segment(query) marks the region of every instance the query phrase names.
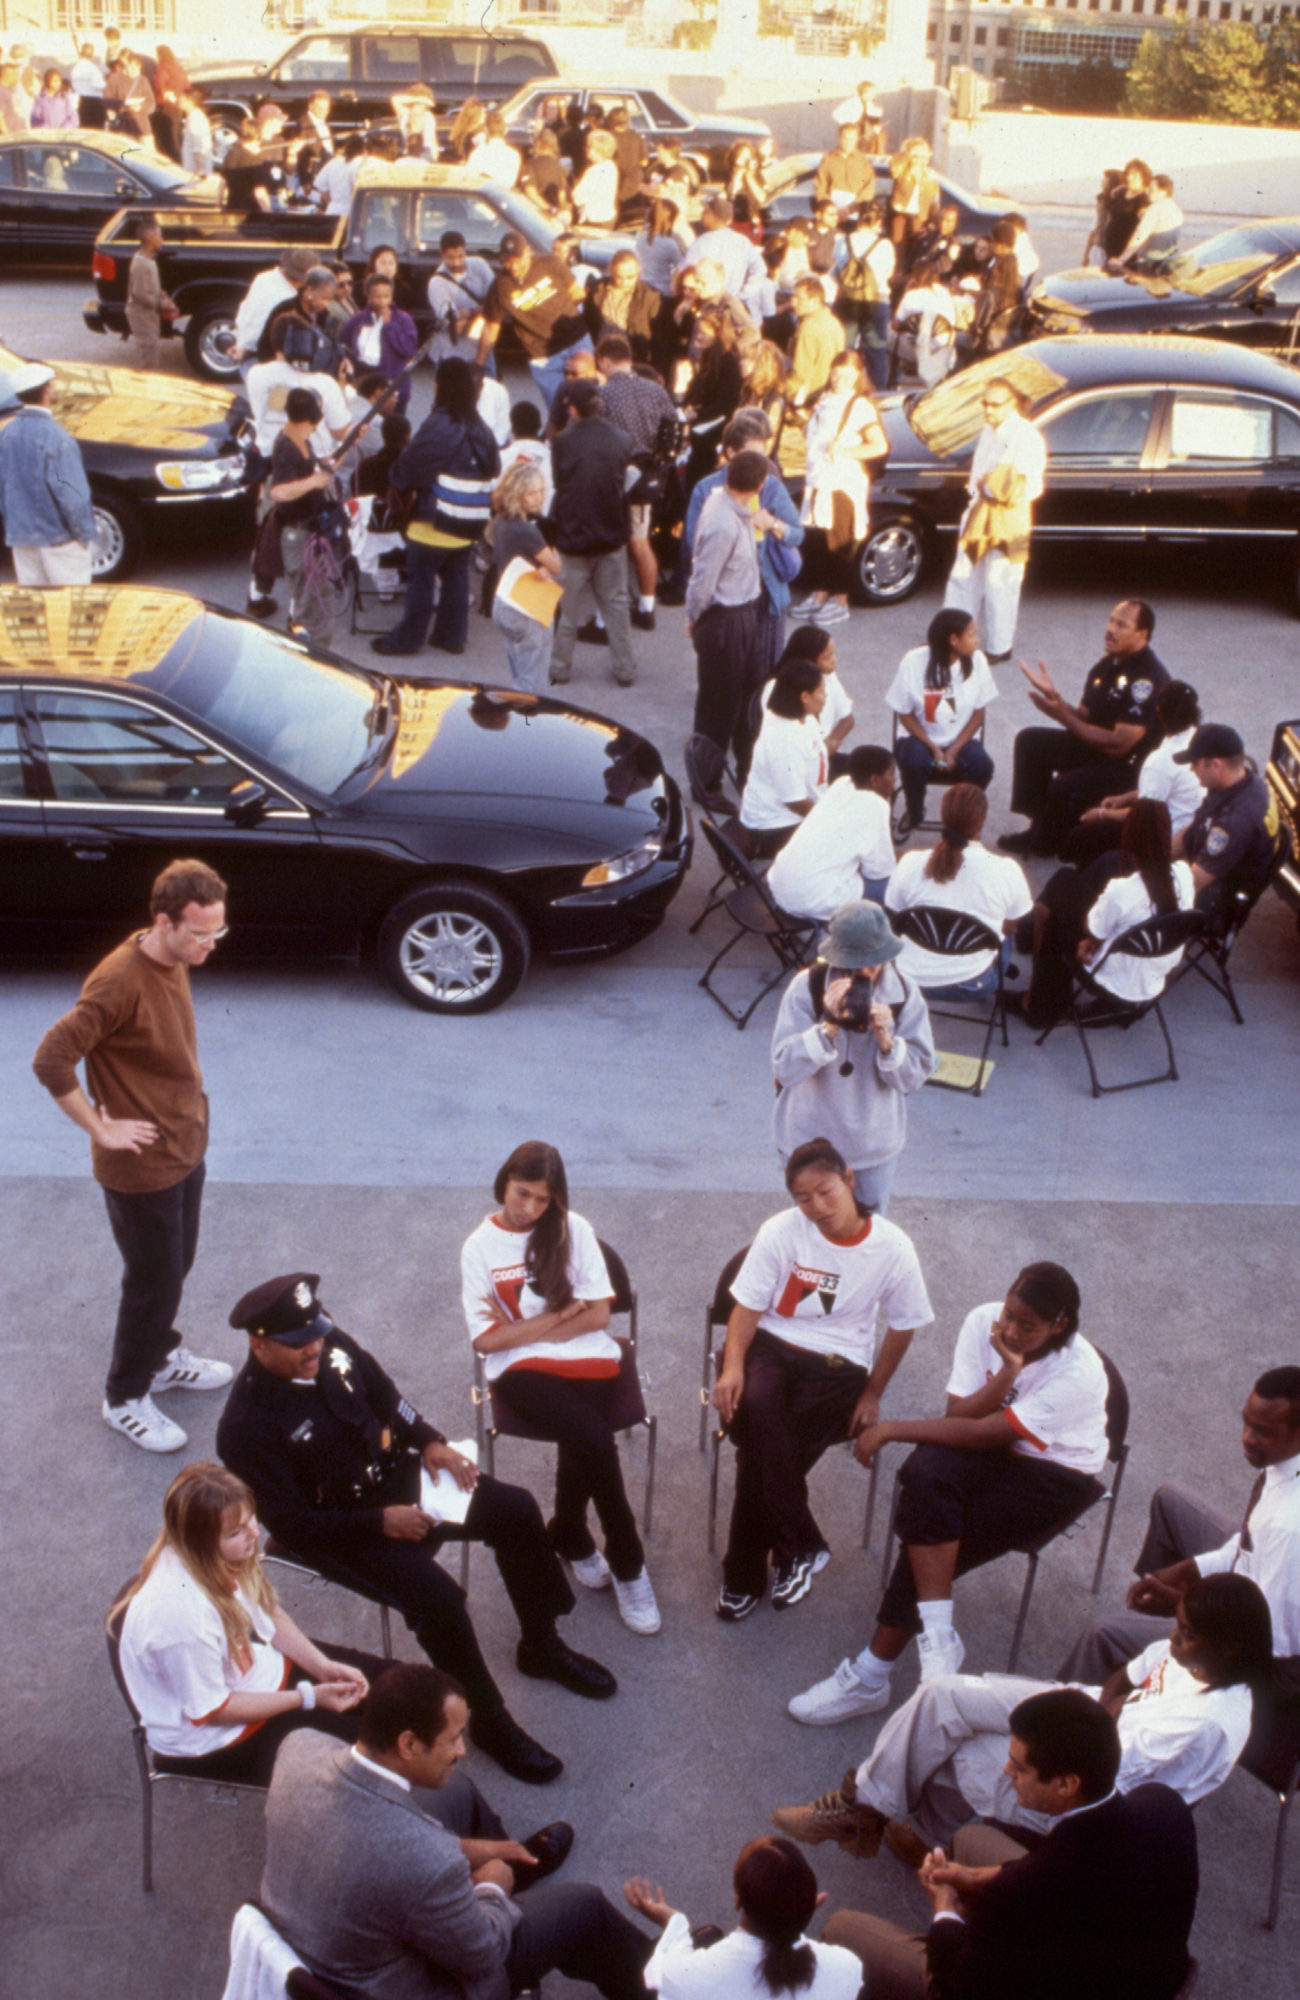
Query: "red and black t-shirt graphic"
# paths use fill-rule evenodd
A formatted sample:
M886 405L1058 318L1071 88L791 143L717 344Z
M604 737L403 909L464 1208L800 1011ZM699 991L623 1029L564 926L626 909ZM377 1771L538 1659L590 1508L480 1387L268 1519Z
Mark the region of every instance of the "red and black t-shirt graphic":
M517 1266L493 1269L493 1288L504 1309L506 1317L512 1321L520 1321L524 1316L521 1306L522 1293L529 1288L531 1282L527 1264L521 1261Z
M818 1317L830 1314L835 1308L841 1275L795 1264L792 1268L776 1307L777 1317Z

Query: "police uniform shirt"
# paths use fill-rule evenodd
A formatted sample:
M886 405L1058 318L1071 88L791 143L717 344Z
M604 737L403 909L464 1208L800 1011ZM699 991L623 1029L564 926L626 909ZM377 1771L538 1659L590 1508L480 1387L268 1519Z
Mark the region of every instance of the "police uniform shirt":
M217 1450L223 1462L252 1487L260 1516L269 1530L291 1547L305 1549L315 1542L331 1546L382 1532L383 1506L416 1498L416 1479L403 1491L402 1451L416 1453L444 1438L407 1401L371 1354L336 1327L327 1337L315 1381L302 1382L275 1377L251 1355L235 1380L217 1429Z
M1220 879L1239 867L1266 867L1273 856L1278 826L1277 804L1265 779L1247 772L1235 785L1207 793L1184 833L1183 854L1213 879Z
M1086 1339L1077 1334L1063 1346L1025 1364L1008 1391L1001 1408L1015 1432L1012 1453L1095 1476L1106 1463L1107 1445L1105 1426L1107 1379L1101 1358ZM978 1393L1005 1365L992 1342L992 1329L1002 1310L1000 1300L977 1307L965 1319L958 1337L946 1395L965 1398Z
M1080 706L1087 722L1109 730L1121 725L1137 725L1146 732L1142 740L1128 756L1141 759L1162 737L1155 713L1155 697L1170 676L1150 646L1120 660L1105 656L1089 671Z
M837 1356L869 1370L874 1358L877 1314L883 1313L887 1327L905 1332L932 1323L933 1315L913 1243L902 1230L879 1215L863 1220L851 1240L831 1240L796 1207L772 1217L760 1227L731 1288L739 1305L759 1314L759 1326L787 1344L827 1356Z

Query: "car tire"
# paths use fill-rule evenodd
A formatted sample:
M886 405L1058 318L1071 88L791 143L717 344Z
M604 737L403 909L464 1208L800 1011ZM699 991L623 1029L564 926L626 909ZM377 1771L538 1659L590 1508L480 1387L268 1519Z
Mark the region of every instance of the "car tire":
M239 377L239 363L229 355L221 353L214 344L217 334L229 334L233 341L237 301L225 304L210 305L197 310L189 317L184 334L184 347L189 365L199 377L225 385Z
M417 1007L440 1014L469 1015L492 1011L511 997L523 978L530 960L530 938L516 911L503 897L483 884L451 879L405 895L391 908L379 931L378 954L384 974L402 996Z
M874 524L858 550L856 559L857 585L863 599L869 604L886 605L902 602L918 589L926 566L928 551L923 531L916 522L904 516Z
M123 496L102 488L92 489L91 497L96 526L96 539L92 551L92 581L97 584L117 582L128 576L137 563L142 547L142 530L139 514L134 504Z

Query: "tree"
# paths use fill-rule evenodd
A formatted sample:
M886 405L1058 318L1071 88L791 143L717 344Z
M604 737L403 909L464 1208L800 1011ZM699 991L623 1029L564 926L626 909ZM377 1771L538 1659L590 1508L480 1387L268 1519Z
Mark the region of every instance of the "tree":
M1278 81L1270 71L1270 52L1253 27L1245 23L1225 23L1196 31L1183 19L1172 33L1146 33L1129 73L1123 108L1132 115L1257 125L1275 122Z

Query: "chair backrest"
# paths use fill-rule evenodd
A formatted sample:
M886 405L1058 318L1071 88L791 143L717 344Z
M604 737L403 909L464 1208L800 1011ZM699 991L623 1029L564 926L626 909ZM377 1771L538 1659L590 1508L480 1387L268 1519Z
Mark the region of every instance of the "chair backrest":
M755 887L762 891L761 879L752 868L748 859L715 821L706 814L701 814L701 827L723 873L738 887Z
M610 1281L615 1290L610 1311L615 1314L628 1314L633 1316L631 1337L635 1342L635 1309L637 1296L632 1287L626 1266L620 1255L606 1240L598 1238L598 1245L604 1258Z
M1093 1343L1105 1369L1108 1386L1107 1390L1105 1424L1108 1443L1108 1457L1117 1464L1125 1447L1130 1416L1130 1399L1127 1387L1117 1366L1108 1354Z
M731 1286L744 1261L750 1246L746 1244L729 1258L721 1271L709 1309L709 1326L726 1325L735 1304L731 1294Z
M107 1624L105 1634L107 1651L114 1680L136 1727L142 1727L142 1718L132 1698L122 1670L120 1653L122 1629L127 1607L123 1606ZM134 1574L114 1594L114 1604L121 1597L128 1586L134 1579Z
M1151 917L1119 934L1110 944L1106 957L1110 958L1119 955L1140 959L1156 958L1182 949L1203 930L1205 920L1202 912L1196 909L1175 911Z
M688 785L694 802L707 809L711 803L728 796L725 789L732 779L723 749L707 736L697 733L687 740L684 752L684 762Z
M889 914L895 932L936 955L959 956L985 951L999 952L1000 940L991 927L970 913L957 909L921 904Z

